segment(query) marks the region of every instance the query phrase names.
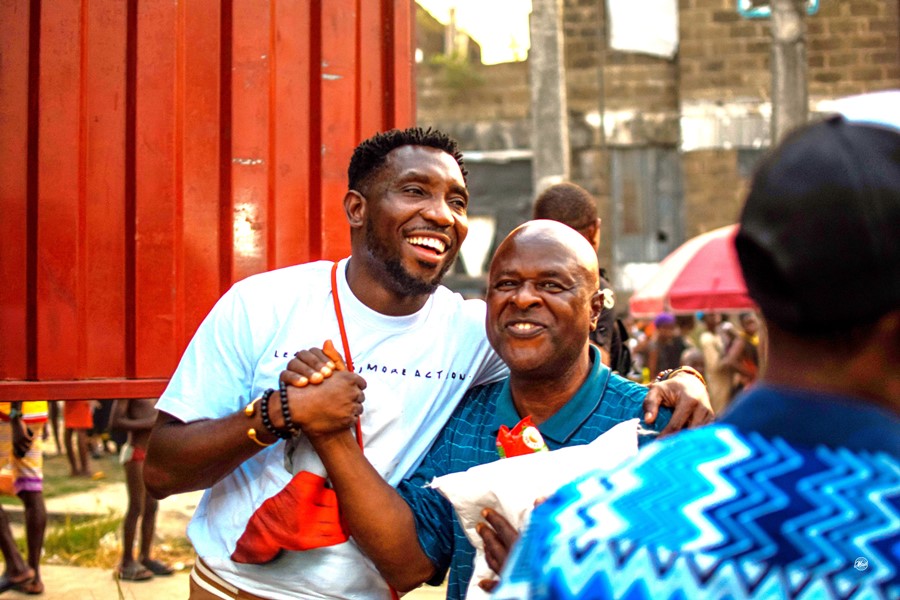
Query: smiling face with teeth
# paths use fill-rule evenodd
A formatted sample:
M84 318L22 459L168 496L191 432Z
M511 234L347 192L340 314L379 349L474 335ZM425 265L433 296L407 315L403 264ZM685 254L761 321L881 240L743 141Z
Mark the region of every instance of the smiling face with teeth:
M391 151L370 184L360 194L364 200L364 214L362 220L363 257L367 266L375 275L374 280L398 297L422 296L433 293L452 264L468 231L467 217L468 193L459 164L452 156L435 148L420 146L401 146ZM360 253L354 246L354 257Z
M598 292L599 282L596 256L588 242L574 230L560 223L549 221L531 221L513 231L499 247L491 263L487 296L487 331L489 342L510 368L511 377L539 378L554 378L589 368L588 336L599 316L602 300Z

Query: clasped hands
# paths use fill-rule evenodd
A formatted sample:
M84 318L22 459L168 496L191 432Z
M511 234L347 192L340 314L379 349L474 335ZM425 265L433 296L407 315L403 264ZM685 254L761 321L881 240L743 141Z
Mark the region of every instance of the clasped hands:
M289 411L293 423L299 426L302 432L309 437L323 436L345 431L353 427L362 413L365 396L366 380L349 370L329 339L321 348L313 348L297 352L280 375L280 381L286 384ZM270 416L276 428L285 423L279 411L271 410Z

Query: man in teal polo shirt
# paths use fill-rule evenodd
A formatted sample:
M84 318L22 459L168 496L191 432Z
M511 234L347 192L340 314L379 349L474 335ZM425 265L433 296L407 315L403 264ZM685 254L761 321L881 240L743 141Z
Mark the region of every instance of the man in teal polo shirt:
M494 600L659 599L900 598L900 332L900 92L895 90L847 98L836 103L842 113L795 129L757 166L742 213L735 248L749 293L766 319L768 350L766 371L755 385L741 394L713 426L679 434L650 446L617 472L594 472L562 488L536 509L507 566Z
M375 563L382 575L396 590L405 591L426 582L439 583L450 568L448 599L463 598L471 577L474 548L468 543L449 503L433 489L422 487L435 477L499 459L495 442L501 424L511 428L527 415L531 417L551 450L590 442L621 421L642 417L642 404L648 389L611 373L587 339L602 310L596 255L588 242L576 231L556 221L532 221L516 229L499 247L491 265L487 298L487 333L490 343L511 370L508 379L470 389L416 472L395 490L370 466L347 428L330 433L304 431L325 465L356 543ZM325 363L318 351L302 353L281 376L289 383L294 375L310 376ZM687 391L692 395L707 397L702 381L683 372L662 384L667 395ZM481 526L486 542L510 543L508 525L502 522L498 531ZM704 410L688 419L691 425L701 425L710 417ZM651 426L662 431L670 414L666 409Z

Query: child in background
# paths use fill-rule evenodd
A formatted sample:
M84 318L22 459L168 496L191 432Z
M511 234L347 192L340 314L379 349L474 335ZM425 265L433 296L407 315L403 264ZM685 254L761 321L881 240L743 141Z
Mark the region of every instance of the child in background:
M23 503L24 508L27 564L23 559L12 533L7 514L0 507L0 547L5 563L5 568L0 578L0 593L12 589L27 595L37 595L45 592L40 573L40 561L43 549L47 516L43 492L43 430L46 424L48 410L47 401L0 402L0 466L9 463L12 469L12 489L7 493L15 493Z
M125 468L128 499L128 506L123 522L123 554L116 574L120 580L141 581L149 579L156 575L171 575L175 569L150 557L158 506L158 501L147 493L143 481L143 465L150 433L157 416L154 399L116 399L110 418L110 428L128 432L128 439L121 449L120 461ZM133 552L138 520L142 521L139 554L136 561Z
M94 479L100 479L104 477L103 471L91 472L90 454L89 433L93 426L93 410L98 403L96 400L69 400L64 402L63 410L64 414L65 432L64 436L66 450L72 476L85 477L90 477Z

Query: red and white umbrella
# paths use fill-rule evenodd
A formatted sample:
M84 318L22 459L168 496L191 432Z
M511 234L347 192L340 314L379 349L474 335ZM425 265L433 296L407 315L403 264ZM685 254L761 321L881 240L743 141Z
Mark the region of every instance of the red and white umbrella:
M700 235L685 242L662 261L657 272L650 281L632 296L629 303L630 312L636 317L651 317L663 312L679 313L708 312L727 312L754 309L755 305L748 295L736 254L734 241L738 225L730 225Z

